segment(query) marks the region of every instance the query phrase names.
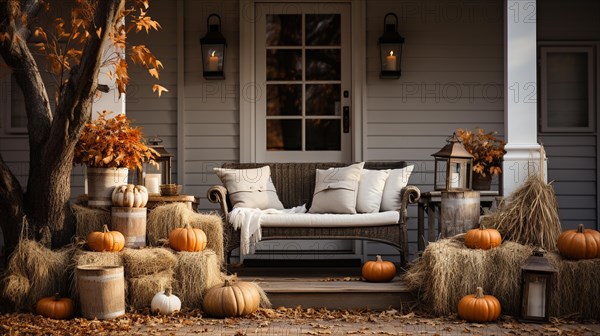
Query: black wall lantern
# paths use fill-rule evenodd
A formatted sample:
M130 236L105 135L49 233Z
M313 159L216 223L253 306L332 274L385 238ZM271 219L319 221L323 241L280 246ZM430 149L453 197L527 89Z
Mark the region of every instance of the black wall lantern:
M381 69L380 78L398 79L401 75L401 61L403 49L403 45L406 39L399 34L397 29L398 25L398 16L394 13L387 13L384 18L384 33L379 39L378 43L380 47ZM390 15L395 19L395 24L388 24L387 20Z
M203 72L204 79L224 79L224 67L226 44L226 39L221 33L221 17L218 15L213 13L208 16L207 21L207 34L202 38L200 40L202 52ZM218 24L210 24L210 20L214 17L218 19Z

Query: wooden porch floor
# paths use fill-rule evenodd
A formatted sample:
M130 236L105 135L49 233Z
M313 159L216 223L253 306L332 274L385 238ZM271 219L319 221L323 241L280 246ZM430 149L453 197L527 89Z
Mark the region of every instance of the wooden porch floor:
M255 267L230 267L229 272L237 273L240 278L246 281L256 281L266 292L274 307L295 307L300 305L304 308L311 307L315 308L324 307L328 309L361 309L382 310L390 308L398 309L415 302L414 298L398 276L388 283L371 283L361 280L360 268L330 267L273 267L269 268Z

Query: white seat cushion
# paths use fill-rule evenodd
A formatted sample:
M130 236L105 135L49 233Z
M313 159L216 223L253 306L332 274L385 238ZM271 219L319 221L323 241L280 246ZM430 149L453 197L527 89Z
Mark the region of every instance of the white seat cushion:
M399 218L399 211L386 211L386 212L355 214L315 214L311 213L281 214L263 214L261 218L261 227L330 227L334 228L341 227L358 227L388 225L397 225Z

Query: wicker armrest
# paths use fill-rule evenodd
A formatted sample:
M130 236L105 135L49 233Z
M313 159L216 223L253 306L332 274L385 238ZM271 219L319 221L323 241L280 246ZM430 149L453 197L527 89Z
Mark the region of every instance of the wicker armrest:
M220 185L214 185L208 189L207 194L207 198L210 202L219 204L224 218L227 218L228 214L228 209L226 195L227 197L227 190L224 186Z
M408 214L408 204L415 204L419 201L420 197L420 191L417 186L409 185L404 187L401 191L401 208L399 209L400 213L400 223L405 224Z

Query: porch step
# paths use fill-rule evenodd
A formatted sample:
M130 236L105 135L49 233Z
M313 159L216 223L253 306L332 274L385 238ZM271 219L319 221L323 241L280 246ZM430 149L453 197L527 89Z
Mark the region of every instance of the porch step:
M390 283L369 283L360 279L360 272L355 268L303 268L253 268L229 269L233 273L237 272L239 277L246 281L255 281L265 290L274 307L282 306L291 308L299 306L306 308L311 307L315 308L324 307L328 309L361 309L382 310L390 308L400 308L414 302L414 298L399 277L394 278Z

